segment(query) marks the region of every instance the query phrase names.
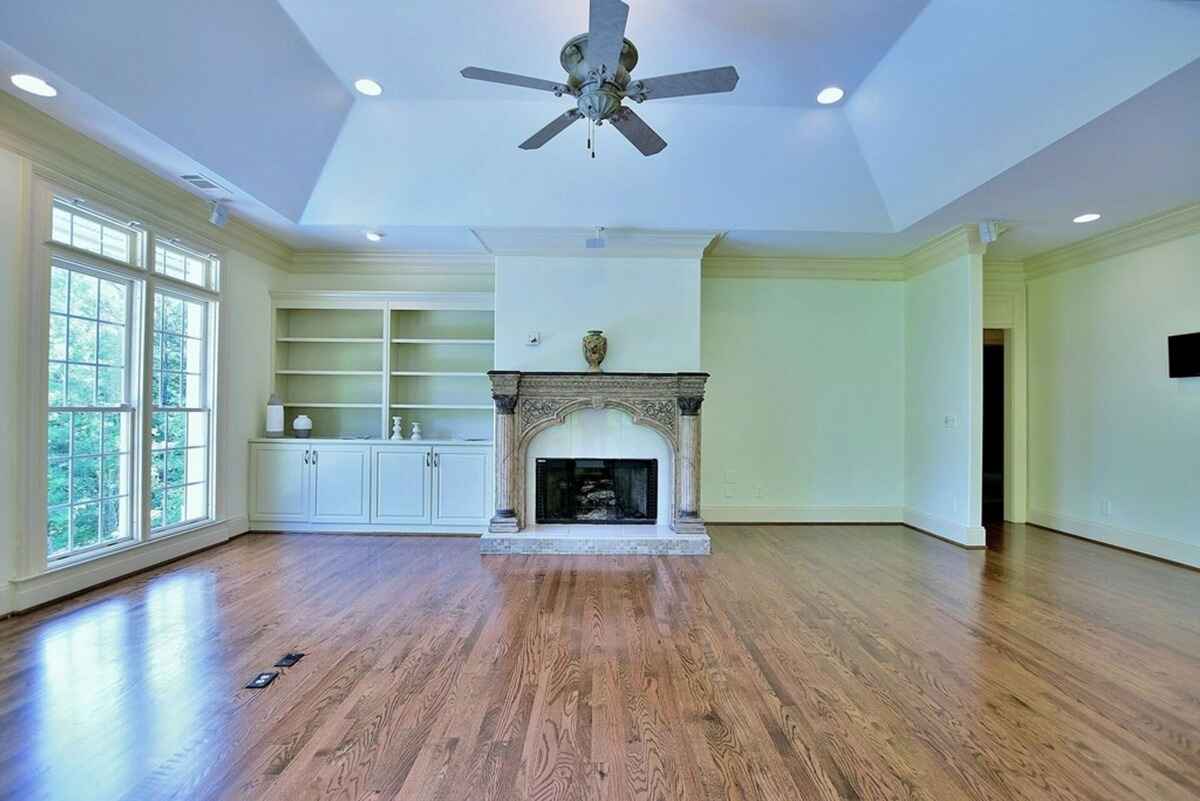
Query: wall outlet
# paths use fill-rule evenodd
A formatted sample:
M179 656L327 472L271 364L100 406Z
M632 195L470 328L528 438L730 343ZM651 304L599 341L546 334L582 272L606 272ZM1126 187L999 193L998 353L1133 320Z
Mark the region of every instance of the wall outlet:
M760 500L765 497L765 486L762 484L755 484L753 492L755 499Z
M1101 504L1102 514L1107 517L1112 515L1112 501L1108 498L1103 498Z
M726 499L732 499L735 494L735 485L731 483L725 483L723 486L723 497Z
M945 428L950 429L957 428L958 422L956 417L952 415L948 415L944 417L944 424Z
M526 343L527 346L537 346L541 344L541 337L540 332L532 332L527 334Z

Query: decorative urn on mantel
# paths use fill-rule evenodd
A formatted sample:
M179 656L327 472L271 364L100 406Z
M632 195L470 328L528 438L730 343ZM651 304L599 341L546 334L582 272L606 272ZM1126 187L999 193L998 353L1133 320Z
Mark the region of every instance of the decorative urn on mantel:
M583 354L591 372L601 372L600 365L607 355L607 340L602 330L589 330L582 340Z

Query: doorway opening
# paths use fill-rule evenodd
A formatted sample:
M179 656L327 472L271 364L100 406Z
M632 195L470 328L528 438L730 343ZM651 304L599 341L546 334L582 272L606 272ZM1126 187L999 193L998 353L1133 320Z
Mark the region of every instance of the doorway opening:
M981 508L983 524L1001 522L1004 518L1005 477L1004 473L1005 427L1005 331L997 329L985 329L983 340L983 434L981 492L982 504Z

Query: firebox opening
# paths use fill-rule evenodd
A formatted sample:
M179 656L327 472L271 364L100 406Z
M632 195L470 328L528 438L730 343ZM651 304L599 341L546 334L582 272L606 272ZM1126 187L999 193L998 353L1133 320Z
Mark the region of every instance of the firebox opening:
M655 525L657 518L657 459L568 459L538 458L536 462L536 522L540 524L636 524Z

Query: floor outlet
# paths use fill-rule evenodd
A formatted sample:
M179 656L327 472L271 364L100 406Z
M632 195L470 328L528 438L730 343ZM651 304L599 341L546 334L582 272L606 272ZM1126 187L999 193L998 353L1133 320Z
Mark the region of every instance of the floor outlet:
M303 658L305 654L296 652L289 652L279 659L274 665L276 667L280 667L285 668L293 666Z
M279 675L279 671L270 671L257 674L254 679L244 687L248 689L258 689L265 688Z

